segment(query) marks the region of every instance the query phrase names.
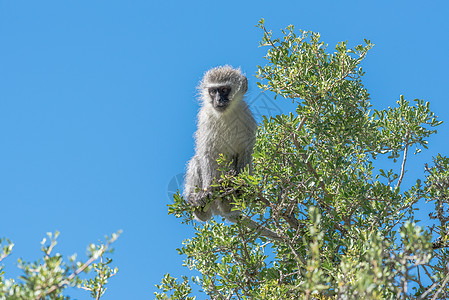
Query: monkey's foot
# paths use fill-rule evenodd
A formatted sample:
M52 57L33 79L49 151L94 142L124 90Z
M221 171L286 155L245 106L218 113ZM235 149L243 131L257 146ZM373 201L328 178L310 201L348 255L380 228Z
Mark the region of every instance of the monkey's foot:
M205 221L209 220L212 216L212 213L210 208L211 204L210 202L203 207L195 207L193 213L196 219L201 221Z

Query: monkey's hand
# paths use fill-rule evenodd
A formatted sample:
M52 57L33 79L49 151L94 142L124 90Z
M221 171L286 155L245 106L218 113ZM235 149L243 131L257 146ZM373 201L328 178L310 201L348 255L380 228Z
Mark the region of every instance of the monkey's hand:
M194 207L205 207L209 204L210 200L212 197L212 193L211 191L207 189L203 189L194 194L189 200L189 204L193 206Z
M212 212L210 207L211 205L212 192L206 189L204 190L200 190L199 192L195 193L189 197L189 204L194 208L193 213L195 219L202 221L206 221L210 219L212 215Z

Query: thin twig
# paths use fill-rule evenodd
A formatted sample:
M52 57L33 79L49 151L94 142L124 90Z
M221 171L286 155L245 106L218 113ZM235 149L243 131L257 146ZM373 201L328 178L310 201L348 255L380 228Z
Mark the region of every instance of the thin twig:
M297 230L299 229L299 222L296 218L289 216L286 212L282 212L281 215L291 227ZM263 193L259 193L259 198L263 203L266 207L270 207L272 210L271 203L261 194Z
M99 251L98 255L94 255L73 273L66 279L55 285L47 291L46 291L45 295L49 295L50 294L56 290L70 283L70 281L74 279L75 277L81 273L91 264L97 259L103 255L108 249L109 247L116 239L111 238L106 244L107 245L103 245ZM42 298L38 298L36 299L40 299ZM41 297L40 294L39 297Z
M405 137L405 146L404 150L403 159L401 167L401 173L395 189L399 189L400 186L402 182L405 172L405 166L407 158L408 148L409 133L407 131L407 133Z
M268 38L266 39L271 45L274 49L278 50L276 46L274 44L271 38L271 33L267 31L264 25L261 25L263 30L264 30L265 33Z
M0 262L11 254L12 253L5 254L7 253L3 253L0 257Z
M436 300L438 296L442 291L446 284L448 283L449 279L449 273L445 278L443 282L438 290L433 297L432 300Z

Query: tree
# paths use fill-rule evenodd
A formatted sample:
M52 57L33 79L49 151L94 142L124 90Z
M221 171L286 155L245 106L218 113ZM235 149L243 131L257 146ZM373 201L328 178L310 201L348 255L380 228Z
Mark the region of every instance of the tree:
M427 139L441 123L429 109L429 103L417 99L410 103L401 95L396 107L379 110L371 109L368 92L361 82L364 74L360 64L373 45L369 40L349 50L346 42L337 43L334 53L328 52L318 33L303 31L296 32L293 26L287 26L281 38L274 38L261 19L258 26L264 33L261 45L267 47L267 65L258 69L259 87L296 104L296 112L263 119L259 129L253 158L254 174L245 172L237 176L224 175L214 183L220 188L214 197L232 197L242 215L255 221L260 227L248 227L245 221L227 225L216 221L200 224L192 221L191 209L178 193L168 211L196 229L195 236L185 241L179 253L186 256L185 265L199 272L199 276L177 280L167 273L158 287L157 299L193 299L191 282L213 299L449 299L449 224L449 159L440 155L434 158L432 166L425 165L425 177L422 181L414 174L406 174L406 164L412 148L417 155L427 144ZM425 205L434 207L431 215L434 225L426 226L415 219L415 210ZM414 185L406 189L402 184L405 176L416 177ZM388 159L387 169L378 168L376 160L381 155ZM276 233L276 239L261 236L261 228L267 228ZM220 161L225 171L227 162Z
M110 266L112 260L104 256L107 252L112 252L111 244L118 238L120 231L110 237L106 237L106 243L97 244L90 244L88 248L88 253L89 259L84 262L77 259L76 255L72 255L67 263L60 253L54 253L54 249L57 244L56 240L60 232L50 233L47 234L48 238L43 238L41 249L43 253L43 258L34 262L25 262L19 258L19 267L23 270L24 274L17 281L13 279L4 279L3 265L0 265L0 300L42 300L40 299L56 300L71 299L63 294L64 290L69 286L74 286L89 291L93 299L99 299L105 293L108 280L117 273L117 268L112 269ZM11 254L14 245L11 241L4 239L0 239L0 262ZM94 270L94 275L84 279L81 276L81 274ZM98 259L100 262L95 263Z

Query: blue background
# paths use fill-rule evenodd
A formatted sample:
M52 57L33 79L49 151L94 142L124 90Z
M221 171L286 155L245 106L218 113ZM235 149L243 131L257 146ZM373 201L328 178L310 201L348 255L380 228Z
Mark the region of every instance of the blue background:
M449 5L447 1L224 1L47 1L0 0L0 236L12 239L15 244L13 255L6 260L7 276L19 276L16 259L35 260L40 254L40 242L47 231L61 231L57 250L67 256L75 252L84 257L86 246L119 229L124 231L115 245L114 263L119 269L118 275L112 278L104 299L153 299L154 286L167 271L177 277L187 272L181 265L183 259L175 249L181 247L182 240L192 236L192 229L167 213L168 193L178 186L174 178L184 171L185 164L193 154L193 136L198 105L195 88L204 71L214 66L225 64L240 66L249 78L250 85L247 99L259 120L262 113L275 114L291 110L291 105L266 94L260 95L254 75L258 65L266 64L263 57L267 49L257 47L263 33L254 26L262 16L266 19L266 26L279 36L280 29L292 24L301 29L318 31L331 50L338 41L347 40L352 47L367 38L375 44L363 64L366 84L375 108L393 106L401 93L408 99L421 98L431 102L431 109L445 122L439 129L439 134L430 139L430 150L408 159L407 171L412 180L403 183L408 185L423 174L424 163L439 152L447 155L449 110L447 93L449 61ZM88 292L74 290L75 299L89 299Z

